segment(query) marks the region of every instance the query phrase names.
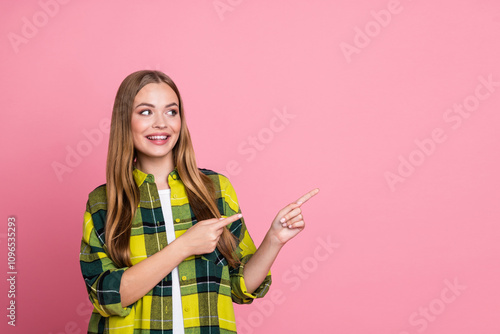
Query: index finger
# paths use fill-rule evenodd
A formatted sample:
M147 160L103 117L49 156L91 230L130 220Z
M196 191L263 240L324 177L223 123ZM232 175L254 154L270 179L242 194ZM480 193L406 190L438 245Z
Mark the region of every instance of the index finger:
M300 205L304 203L314 196L318 193L319 193L319 188L316 188L310 191L306 194L299 198L295 203Z
M218 222L214 223L220 228L222 228L228 225L241 218L242 218L242 214L240 213L241 214L236 214L225 218L221 218Z

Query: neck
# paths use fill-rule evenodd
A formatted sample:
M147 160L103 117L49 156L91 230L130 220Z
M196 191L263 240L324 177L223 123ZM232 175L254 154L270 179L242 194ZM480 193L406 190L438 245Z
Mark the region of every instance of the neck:
M167 180L168 180L168 176L174 169L173 157L169 156L155 159L156 158L143 158L138 156L136 162L136 167L143 172L154 176L158 189L168 189L169 187Z

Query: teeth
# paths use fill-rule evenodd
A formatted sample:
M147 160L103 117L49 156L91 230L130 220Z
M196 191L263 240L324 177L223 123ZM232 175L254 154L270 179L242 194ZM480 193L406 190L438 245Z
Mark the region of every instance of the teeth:
M147 139L156 140L166 140L167 138L167 136L150 136L146 138L149 138Z

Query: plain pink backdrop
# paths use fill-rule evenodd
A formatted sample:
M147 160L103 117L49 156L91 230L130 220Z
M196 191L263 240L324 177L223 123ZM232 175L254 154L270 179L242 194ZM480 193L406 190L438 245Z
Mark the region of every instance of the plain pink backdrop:
M307 228L284 248L273 268L273 283L269 296L248 306L236 306L239 333L443 334L500 333L499 207L500 37L500 3L492 0L262 1L226 0L182 1L84 1L28 0L0 2L1 111L0 134L2 169L0 248L7 278L7 217L16 217L16 327L7 325L8 281L1 280L1 333L85 333L90 307L80 271L78 256L87 193L104 182L108 134L106 129L117 88L126 75L140 69L161 69L179 84L200 167L227 173L234 186L252 236L258 245L278 210L315 186L321 188L320 194L304 206ZM435 128L440 135L433 139Z

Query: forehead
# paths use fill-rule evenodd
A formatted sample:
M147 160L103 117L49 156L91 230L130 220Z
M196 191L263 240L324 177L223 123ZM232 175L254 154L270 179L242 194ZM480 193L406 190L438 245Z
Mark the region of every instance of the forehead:
M148 101L151 102L157 101L158 103L169 102L176 102L178 105L178 98L175 92L168 84L163 82L159 83L150 83L141 88L135 97L134 101L139 103Z

